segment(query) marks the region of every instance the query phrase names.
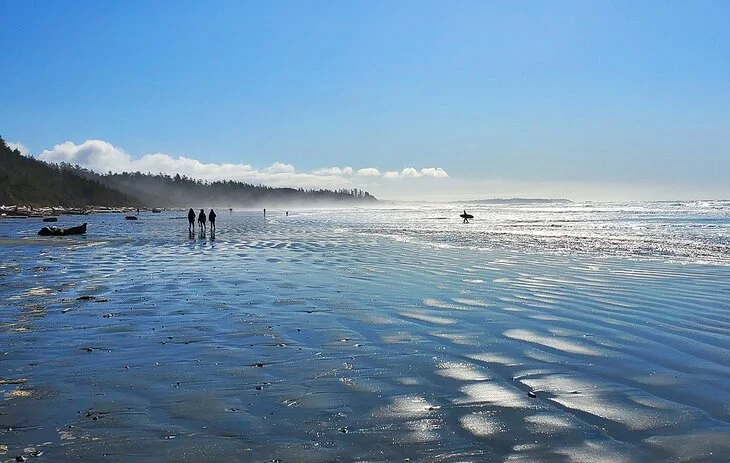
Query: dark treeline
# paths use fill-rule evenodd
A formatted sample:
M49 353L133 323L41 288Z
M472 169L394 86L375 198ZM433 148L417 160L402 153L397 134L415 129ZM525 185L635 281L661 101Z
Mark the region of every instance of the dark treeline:
M113 188L158 207L183 207L193 204L204 204L219 207L235 206L262 207L278 205L300 205L349 201L372 201L376 199L367 192L356 189L342 190L278 188L235 181L223 181L207 182L178 175L172 176L163 174L121 173L111 173L100 175L77 167L73 168L81 175L96 179Z
M186 207L203 204L216 207L265 207L328 204L350 202L371 202L377 199L365 191L356 189L329 190L325 189L279 188L234 181L222 181L208 182L177 175L130 173L115 173L99 174L78 166L63 164L57 166L23 156L12 150L2 141L3 154L0 163L0 204L11 204L76 206L80 205L156 207Z
M86 178L81 178L72 171L21 155L20 151L11 149L0 136L0 205L54 206L77 207L83 207L89 205L124 206L133 204L136 200L107 186L101 182Z

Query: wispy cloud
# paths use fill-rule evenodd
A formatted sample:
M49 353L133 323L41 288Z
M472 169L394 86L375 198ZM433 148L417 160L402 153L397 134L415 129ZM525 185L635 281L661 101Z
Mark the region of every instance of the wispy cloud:
M390 171L383 173L375 167L365 167L357 169L349 166L324 167L305 172L298 172L294 165L282 162L275 162L269 166L257 168L249 164L239 163L203 163L195 159L183 156L174 157L163 153L147 154L135 160L122 149L102 140L88 140L78 145L69 141L56 145L52 149L43 151L37 158L48 162L76 164L100 173L113 172L139 172L163 173L173 175L178 173L193 178L211 181L222 180L234 180L278 186L305 187L314 188L345 188L371 186L380 179L404 179L424 177L441 178L449 177L445 170L433 167L418 169L409 166L399 171Z
M445 178L449 177L446 171L441 168L423 168L419 170L412 167L408 167L398 171L389 171L384 174L384 178L392 179L405 178L434 177L432 178Z
M357 171L357 175L368 177L380 177L381 175L379 170L375 168L362 168Z
M27 147L20 143L8 142L6 142L6 144L10 149L15 150L17 149L20 153L20 154L24 156L29 156L30 152Z

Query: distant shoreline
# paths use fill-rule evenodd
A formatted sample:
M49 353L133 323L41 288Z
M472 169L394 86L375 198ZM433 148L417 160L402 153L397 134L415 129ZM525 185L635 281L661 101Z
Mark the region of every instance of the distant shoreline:
M101 206L79 207L54 207L8 206L0 206L0 217L11 218L36 218L60 215L85 215L95 213L113 213L146 212L159 211L184 210L181 208L160 208L113 207Z

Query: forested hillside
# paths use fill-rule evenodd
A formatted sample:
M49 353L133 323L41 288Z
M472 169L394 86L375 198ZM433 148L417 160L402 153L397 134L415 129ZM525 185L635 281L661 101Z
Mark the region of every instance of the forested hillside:
M79 175L101 182L108 186L156 207L187 207L195 205L206 205L218 207L265 207L327 204L343 202L369 202L377 200L367 192L357 189L329 190L325 189L279 188L234 181L223 181L207 182L178 175L172 176L163 174L121 173L110 173L102 175L74 166L64 166Z
M137 203L134 199L97 181L81 177L72 171L21 155L20 151L11 149L0 136L0 205L83 207L87 205L128 206L145 205Z
M206 182L178 175L131 173L117 173L99 174L78 166L49 164L20 154L17 150L11 150L0 136L0 205L59 206L77 207L81 206L178 207L208 206L215 207L266 207L328 204L357 202L362 203L377 201L368 192L357 189L328 190L324 189L280 188L230 181Z

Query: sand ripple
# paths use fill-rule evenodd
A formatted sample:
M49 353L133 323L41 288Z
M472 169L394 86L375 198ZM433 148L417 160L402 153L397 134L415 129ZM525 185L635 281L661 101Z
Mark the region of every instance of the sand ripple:
M183 223L156 213L133 226L110 215L89 217L91 234L79 240L37 241L32 229L16 231L14 241L3 244L0 271L0 343L2 350L0 437L9 458L40 447L48 461L122 461L133 454L135 461L404 461L647 462L721 462L730 452L730 267L521 252L460 247L466 228L437 230L429 239L445 241L437 248L397 231L405 226L394 216L385 229L399 240L354 215L306 211L265 221L258 213L220 213L217 235L188 237Z

